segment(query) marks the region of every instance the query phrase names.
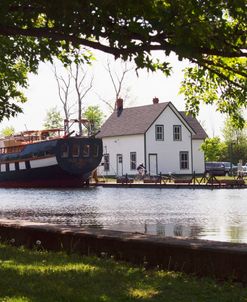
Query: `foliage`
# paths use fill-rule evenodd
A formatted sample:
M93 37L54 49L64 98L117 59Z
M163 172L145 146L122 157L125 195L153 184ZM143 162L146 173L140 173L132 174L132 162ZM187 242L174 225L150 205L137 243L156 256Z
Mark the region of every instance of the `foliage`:
M5 127L5 128L1 130L1 135L5 137L13 135L15 132L15 130L13 126L9 126Z
M206 161L229 161L236 164L241 160L245 163L247 162L247 139L246 126L242 129L237 128L231 118L225 119L224 127L222 131L223 135L223 141L221 141L219 137L207 138L203 144L202 143L201 148L204 152Z
M99 107L100 106L88 106L83 115L88 121L89 122L87 126L88 134L91 135L95 134L100 128L102 124L104 118L104 114Z
M237 128L234 124L231 118L227 118L224 123L224 127L222 131L223 137L225 142L232 143L232 142L237 143L241 143L246 141L247 139L247 126L246 122L243 129L241 129Z
M206 162L207 161L217 161L222 160L222 156L226 149L226 145L223 143L221 141L219 137L215 137L211 138L206 138L204 142L202 143L201 148L203 150Z
M216 103L219 111L229 113L239 125L243 125L243 120L239 118L239 107L246 106L247 75L246 66L247 53L246 48L246 22L246 0L207 0L203 1L187 0L108 1L88 0L83 1L77 0L64 0L42 1L35 0L15 1L1 0L0 22L0 120L21 111L20 102L26 101L20 89L27 86L27 72L37 72L39 61L52 61L54 56L60 59L66 64L70 63L73 56L79 61L88 61L90 57L86 51L83 55L78 55L78 49L92 48L111 54L116 58L134 60L138 68L146 68L152 71L159 69L163 71L165 75L171 75L171 67L166 60L158 61L153 56L155 51L161 51L167 56L172 52L176 53L180 61L186 59L194 65L186 71L182 89L187 101L187 109L192 112L198 112L200 102Z
M63 253L55 253L43 251L32 251L22 248L18 249L0 244L0 300L8 302L21 301L19 302L34 301L38 302L71 301L75 302L88 301L146 301L179 302L192 301L203 302L207 301L236 302L246 301L246 289L236 284L228 283L218 283L211 279L207 279L203 278L197 279L178 272L171 272L160 270L147 270L141 267L135 267L106 258L84 257L75 254L69 256Z
M240 143L235 143L231 144L230 142L228 145L229 155L230 157L232 153L232 159L233 163L237 164L241 159L243 164L247 163L247 141L245 140L244 142Z
M63 119L60 112L59 111L56 107L54 107L47 111L43 126L44 126L45 129L50 129L63 128Z
M247 130L246 123L243 129L236 128L231 118L229 118L225 120L223 131L222 130L224 140L227 147L225 156L227 159L227 161L231 161L231 159L234 163L238 163L241 159L244 163L247 162Z

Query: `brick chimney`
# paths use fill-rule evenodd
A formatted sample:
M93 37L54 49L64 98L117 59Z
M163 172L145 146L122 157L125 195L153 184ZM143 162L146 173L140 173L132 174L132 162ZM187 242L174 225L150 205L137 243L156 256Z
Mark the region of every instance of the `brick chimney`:
M116 101L115 106L116 111L117 109L117 114L119 117L123 109L123 99L122 98L118 98Z
M156 97L154 97L153 100L153 104L158 104L159 103L159 99Z

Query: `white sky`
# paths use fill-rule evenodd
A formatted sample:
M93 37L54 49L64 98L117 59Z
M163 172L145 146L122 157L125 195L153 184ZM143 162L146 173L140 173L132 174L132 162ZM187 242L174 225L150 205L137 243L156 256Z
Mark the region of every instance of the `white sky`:
M62 111L61 103L59 99L57 86L51 65L42 63L40 67L37 75L30 75L29 87L26 92L28 100L23 106L23 114L19 114L16 118L6 119L0 124L0 131L7 126L14 126L15 131L41 129L48 110L55 106ZM166 78L161 72L153 73L148 73L145 71L138 71L138 78L135 71L129 73L125 83L130 89L128 100L125 100L125 106L131 107L151 104L153 97L158 97L161 102L171 101L175 105L178 110L185 110L185 103L182 95L178 95L180 83L183 78L182 70L187 64L177 61L176 57L172 56L169 60L172 62L173 70L172 77ZM102 54L97 54L97 61L94 65L94 80L93 88L83 101L85 107L92 104L100 106L107 116L109 113L105 104L98 96L99 95L106 100L114 100L114 90L109 75L104 69L103 64L106 64L106 55ZM220 135L223 126L224 116L216 111L212 106L201 106L200 114L197 118L202 124L207 133L210 137Z

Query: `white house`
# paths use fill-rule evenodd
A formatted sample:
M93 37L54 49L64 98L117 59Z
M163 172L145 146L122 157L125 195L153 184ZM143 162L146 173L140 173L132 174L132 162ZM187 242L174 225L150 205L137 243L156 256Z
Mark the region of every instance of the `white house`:
M118 99L116 103L116 109L103 125L97 137L101 137L103 141L104 164L101 168L100 174L119 176L127 174L130 175L136 174L136 168L141 162L145 165L147 172L151 175L175 173L176 174L200 174L204 172L204 154L200 149L201 144L207 136L203 128L195 118L177 110L171 102L159 103L158 98L153 98L153 104L143 106L128 108L123 108L123 99Z

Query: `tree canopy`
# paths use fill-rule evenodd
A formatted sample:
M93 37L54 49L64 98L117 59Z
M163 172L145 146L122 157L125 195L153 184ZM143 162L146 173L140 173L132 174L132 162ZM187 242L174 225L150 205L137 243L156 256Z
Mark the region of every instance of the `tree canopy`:
M86 126L88 133L89 136L96 134L99 130L102 124L104 118L104 114L101 110L99 106L88 106L85 111L83 115L88 121L88 125L87 123Z
M63 120L62 116L60 112L57 108L58 107L53 107L48 110L47 109L46 118L45 116L43 127L44 125L44 129L56 129L58 128L63 129Z
M246 107L247 75L247 43L246 0L141 0L137 1L127 0L54 0L50 1L40 0L2 0L0 14L0 119L14 115L21 110L20 103L26 101L21 89L27 87L28 72L36 72L40 61L52 61L55 56L65 63L69 63L72 57L85 48L96 49L126 60L134 60L138 68L146 68L152 71L159 69L169 76L171 72L171 67L168 62L155 60L153 55L155 51L163 51L166 57L172 52L176 53L180 61L186 59L193 64L185 71L185 78L181 90L185 95L188 111L196 113L199 109L200 102L216 103L219 111L228 113L243 126L243 120L239 118L239 112L238 107ZM91 58L88 52L83 52L83 56L75 59L87 61Z

